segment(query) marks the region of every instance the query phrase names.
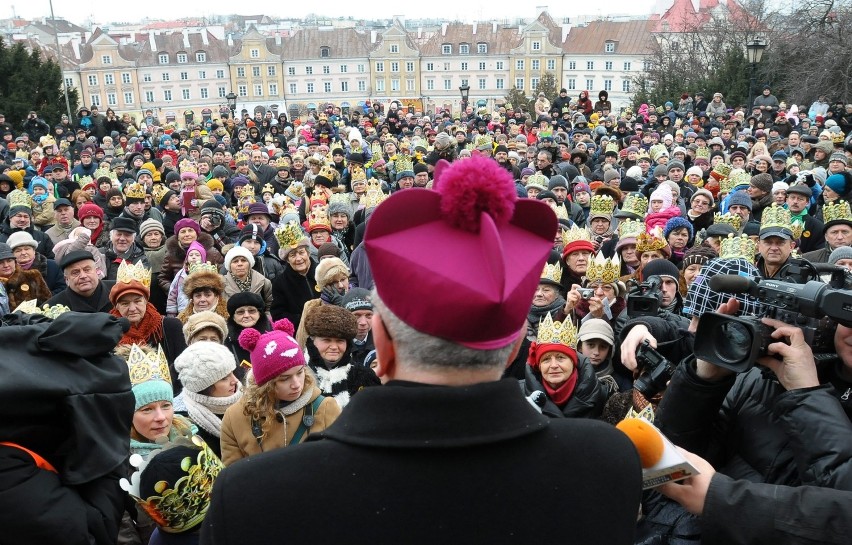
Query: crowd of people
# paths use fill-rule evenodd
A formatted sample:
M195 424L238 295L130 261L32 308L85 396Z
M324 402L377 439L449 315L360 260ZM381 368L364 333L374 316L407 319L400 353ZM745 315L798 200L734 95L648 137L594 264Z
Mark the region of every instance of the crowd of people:
M377 103L345 113L333 105L292 122L284 115L213 119L178 130L147 112L142 122L86 108L50 129L33 111L20 132L0 118L0 331L7 361L26 349L30 369L19 378L24 396L5 416L0 458L9 469L0 482L0 505L14 506L16 478L42 498L11 530L46 543L236 543L269 539L280 516L256 517L257 501L289 510L281 499L293 490L302 501L332 493L375 499L410 481L412 497L367 511L388 511L389 528L362 532L373 541L387 541L395 533L502 541L514 522L520 539L561 535L559 519L536 523L527 537L522 518L498 522L474 492L456 491L473 518L490 516L487 530L452 518L433 521L440 531L406 517L438 501L431 486L464 467L473 482L507 478L504 494L515 494L504 464L522 452L536 452L536 462L589 468L566 487L605 490L573 530L584 543L662 542L753 543L748 500L773 496L762 489L733 495L751 482L779 486L779 492L841 502L852 489L852 360L850 328L823 316L807 318L824 342L806 341L798 326L764 318L776 341L754 369L737 374L693 355L700 318L708 312L763 316L769 308L754 294L724 294L710 288L712 277L727 274L799 284L815 281L852 289L852 105L830 104L823 96L806 110L778 100L767 85L749 109L727 107L720 92L614 112L606 92L538 96L531 109L511 105L428 116ZM628 416L650 419L701 469L705 478L642 493L636 454L612 426ZM39 350L61 353L54 362L99 369L90 385L78 375L66 391L35 371ZM349 539L365 510L351 504L323 534ZM87 444L77 428L98 420L89 410L111 413L99 424L124 438ZM833 519L800 530L806 538L831 544L850 525ZM533 435L556 421L589 439L585 445ZM322 517L300 513L286 528L290 538L311 537ZM636 351L651 346L675 368L662 380ZM45 537L45 529L64 524L56 513L86 513L79 522ZM36 347L10 345L13 331L25 331ZM541 487L539 501L559 501L553 487ZM295 465L279 474L275 452ZM798 531L772 526L765 539ZM81 470L73 452L92 454ZM449 387L421 391L414 382ZM33 405L51 399L56 412ZM473 470L464 456L482 456Z

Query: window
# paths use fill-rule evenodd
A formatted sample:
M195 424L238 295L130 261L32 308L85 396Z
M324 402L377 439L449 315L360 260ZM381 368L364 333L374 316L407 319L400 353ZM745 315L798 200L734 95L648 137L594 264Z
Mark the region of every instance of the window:
M376 72L380 73L384 72L384 63L382 62L376 62Z
M277 83L270 83L268 84L269 96L278 96L278 92Z
M190 100L191 96L190 89L182 89L182 96L183 100Z
M524 70L525 66L525 61L522 59L520 59L516 61L516 70Z
M391 80L391 91L399 91L400 89L400 80L395 78Z
M524 78L516 78L515 85L516 88L520 90L524 90L524 85L525 81Z
M237 77L241 78L245 78L246 76L246 72L245 67L237 67L236 74L237 72Z
M102 59L102 64L106 65L110 65L112 64L112 60L111 55L103 55L101 61Z
M296 68L291 66L292 67L288 67L288 75L291 76L295 76L296 74Z
M163 94L164 98L165 101L168 102L172 101L172 91L170 90L164 90Z
M323 84L324 92L326 93L330 93L332 90L332 86L331 82L324 82Z
M571 70L576 70L576 61L569 61L568 65L568 69Z
M449 44L443 44L442 47L442 54L447 55L448 55L452 54L452 46Z
M604 90L609 91L613 90L612 89L612 80L610 79L605 79L604 82Z
M204 52L197 52L196 55L196 62L201 63L207 62L206 61L206 53Z
M497 78L496 81L496 89L500 90L504 89L504 79L502 78Z
M226 88L223 86L219 86L217 89L218 97L220 98L224 98L226 95Z
M221 79L225 77L225 71L222 69L216 71L216 77L217 79Z
M644 60L643 63L643 71L647 71L651 70L652 64L650 60Z
M398 44L391 44L389 47L390 54L391 53L399 53L399 48Z
M254 96L263 96L263 88L262 84L254 84L253 88L254 94Z
M206 71L201 70L201 71L198 72L198 77L201 81L202 80L206 79Z
M209 97L209 92L208 88L201 88L200 91L200 98L203 99L208 99Z
M125 105L130 105L134 104L134 94L131 92L124 92L123 96Z
M349 88L348 81L341 81L341 92L348 92L349 90Z
M415 80L413 79L406 79L406 91L414 91L415 89Z
M594 61L587 61L587 70L594 70Z
M451 63L447 62L445 62L444 65L444 71L449 71L450 69Z
M358 83L358 91L364 92L365 90L366 92L366 82L363 80L359 80Z
M631 69L631 62L627 61L623 63L623 70L626 71L630 71Z
M91 86L97 86L98 84L97 75L89 75L88 78L88 85Z
M107 105L110 106L116 106L117 104L117 95L114 93L107 93Z
M467 44L460 44L459 49L459 54L465 55L469 54L469 45Z
M169 60L169 55L165 53L158 54L158 58L159 64L168 64Z
M412 73L415 71L414 62L409 61L407 62L406 63L406 72L408 73Z
M320 57L323 58L329 58L330 56L330 48L326 46L324 46L320 48Z
M385 81L382 77L382 79L378 79L376 82L376 91L379 92L385 92Z
M605 52L610 53L614 52L615 50L615 43L610 41L609 41L605 43Z
M297 84L295 83L290 83L289 86L289 93L292 94L296 94L297 92Z
M537 41L533 41L532 44L532 50L535 51L540 51L541 49L541 42Z
M238 96L243 97L244 97L248 96L247 85L238 85Z
M180 79L183 80L188 80L188 72L181 72L180 75Z
M478 81L478 87L481 91L482 90L486 89L486 79L484 78L479 78Z
M113 74L105 74L104 77L104 84L107 85L114 85L114 83L115 83Z
M595 87L594 80L595 79L587 79L586 82L586 86L585 88L590 90L594 88Z
M487 53L487 44L483 43L479 43L477 46L477 50L479 54L483 54Z
M479 62L478 67L479 70L485 70L486 68L486 63L484 62Z
M170 74L168 73L162 73L161 75L162 81L170 81Z
M309 93L314 93L314 84L309 82L309 83L306 84L306 92Z
M395 61L390 63L390 68L391 72L395 73L399 72L399 62L398 62Z
M152 75L149 73L143 75L143 82L151 82L152 80Z
M186 53L178 53L177 56L177 62L180 63L186 63L188 59L188 57Z
M469 81L466 79L461 79L461 86L469 86Z
M426 64L426 70L429 71L434 71L434 63L432 63L430 62Z
M630 80L623 80L622 83L622 91L625 92L630 92Z
M365 71L365 65L363 64L358 64L357 67L357 72L360 73L364 73Z
M610 71L613 69L613 62L611 61L606 61L605 64L605 70Z
M74 80L71 78L65 78L65 87L70 88L72 88L74 85Z
M450 79L445 79L443 80L444 84L444 90L451 90L452 88L452 80Z
M547 62L547 70L555 70L556 68L556 60L554 59L548 59Z
M540 69L540 60L538 59L533 59L531 62L531 69L535 71L541 70Z
M347 65L343 64L345 65L340 65L339 69L340 73L347 73L347 69L348 69Z
M435 83L434 79L427 79L426 82L426 89L429 90L434 90L435 88L434 82Z
M260 66L253 66L252 69L252 76L256 78L260 77L261 75L261 70Z
M259 49L251 49L250 52L250 58L251 58L255 59L260 57L260 54Z
M330 74L330 66L328 65L323 65L322 68L322 73L328 75L326 74Z
M495 65L496 70L504 70L504 62L502 61L496 61L496 67Z
M467 71L468 69L468 62L461 62L460 65L460 69L463 71Z
M154 92L152 91L146 91L145 94L146 102L154 102L155 98L154 97Z
M306 65L305 70L306 75L312 75L313 73L312 66L307 66Z
M533 77L532 79L531 77L531 82L530 86L533 91L537 89L539 81L539 78L535 77Z
M576 79L572 78L569 78L567 82L567 89L571 90L575 90L576 88Z

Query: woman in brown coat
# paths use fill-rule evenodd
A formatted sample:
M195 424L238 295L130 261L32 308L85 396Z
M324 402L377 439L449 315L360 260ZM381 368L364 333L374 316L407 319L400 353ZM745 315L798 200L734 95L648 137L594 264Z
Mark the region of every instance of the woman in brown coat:
M334 399L322 396L311 371L307 368L302 351L293 337L294 329L289 320L280 320L274 324L273 331L263 334L252 328L245 329L239 336L240 345L251 353L252 370L247 377L247 387L242 399L226 411L221 428L221 459L226 466L251 455L303 442L310 434L325 430L340 415L340 408Z
M23 270L18 264L10 246L4 243L0 243L0 282L5 288L8 299L9 311L13 311L22 303L29 300L35 299L39 307L53 296L40 272L36 269L28 270Z

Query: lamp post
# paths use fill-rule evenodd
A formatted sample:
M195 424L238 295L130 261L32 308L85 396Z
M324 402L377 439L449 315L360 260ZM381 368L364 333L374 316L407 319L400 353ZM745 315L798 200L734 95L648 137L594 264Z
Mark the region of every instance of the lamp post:
M754 88L756 69L757 64L761 62L764 51L767 45L765 40L760 37L754 37L746 43L747 59L750 65L749 97L747 106L748 110L746 113L748 116L753 108L754 98Z
M237 95L230 91L226 96L227 104L231 112L231 118L236 121L235 117L235 113L237 100Z
M469 94L470 90L470 86L465 82L459 89L461 96L461 113L460 117L463 118L467 108L468 104Z

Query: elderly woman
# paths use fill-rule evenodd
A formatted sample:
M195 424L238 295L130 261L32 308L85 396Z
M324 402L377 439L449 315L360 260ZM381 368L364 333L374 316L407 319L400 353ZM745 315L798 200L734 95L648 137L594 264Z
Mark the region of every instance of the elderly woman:
M298 224L293 222L280 227L276 231L280 246L279 255L286 265L284 271L272 281L273 298L271 308L271 317L276 320L285 318L296 324L300 323L305 303L320 296L314 288L316 284L315 277L317 265L310 255L309 247L311 243Z
M246 328L252 328L264 333L271 331L271 324L265 311L265 302L260 295L250 292L241 292L229 297L227 307L229 316L226 327L226 336L223 343L232 353L238 365L235 373L238 379L242 381L245 375L245 369L250 366L250 353L239 345L239 336Z
M194 313L205 311L213 311L224 319L228 318L224 286L224 280L215 267L209 264L192 265L182 287L183 292L189 299L189 303L178 316L179 321L185 324Z
M235 246L226 253L224 263L225 272L224 279L225 296L229 299L238 293L249 292L260 295L265 303L264 312L268 311L272 301L272 285L270 279L266 278L259 272L253 269L255 262L255 258L249 250L241 246Z
M251 371L245 393L239 401L226 410L221 427L221 443L222 461L226 466L248 456L303 442L310 434L323 431L340 415L340 408L334 399L322 396L315 379L307 367L301 350L293 337L293 325L287 319L275 322L273 331L263 333L250 327L240 333L239 344L251 354Z
M595 374L595 369L586 356L579 355L576 350L578 334L571 321L555 322L548 315L540 324L536 340L530 347L526 375L522 383L526 396L541 391L545 396L546 400L541 413L551 418L596 418L601 415L606 399L606 393L600 384Z
M29 300L35 299L39 306L45 303L52 295L41 274L36 270L24 270L19 267L14 253L8 244L0 243L0 282L4 291L0 291L0 298L5 298L7 306L4 310L13 311L22 303Z
M183 326L183 333L187 346L202 341L214 342L220 344L224 343L227 332L227 324L224 318L211 311L203 311L194 314L190 317Z
M106 248L110 243L109 228L105 225L104 218L104 211L100 207L93 203L84 203L77 212L78 218L82 225L91 231L90 239L93 245L98 248Z
M320 293L320 298L307 301L304 305L296 336L297 341L302 348L306 347L307 334L305 327L305 322L308 315L322 304L338 305L349 288L349 282L350 270L338 257L328 257L321 260L316 269L316 291Z
M19 268L24 271L37 271L42 277L53 296L65 290L67 286L62 273L55 261L47 258L35 250L39 244L28 231L18 231L9 236L7 243L12 250Z
M176 360L175 367L184 389L175 399L176 410L188 417L190 421L198 427L198 433L216 455L221 456L220 443L222 420L227 409L239 401L243 394L242 387L234 374L236 363L228 349L219 343L207 341L200 341L188 347Z
M619 258L615 257L611 259L603 257L602 253L598 253L590 263L583 284L583 288L592 290L592 295L584 298L575 286L566 296L566 312L573 311L574 315L578 320L583 320L589 313L594 318L605 320L608 324L613 324L617 318L626 307L626 286L619 280L621 265Z

